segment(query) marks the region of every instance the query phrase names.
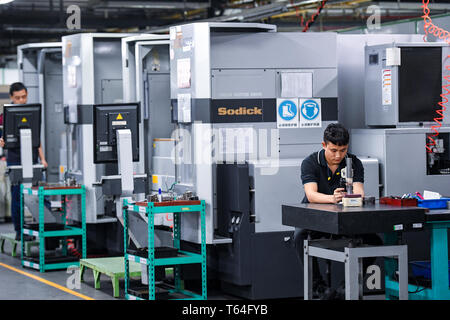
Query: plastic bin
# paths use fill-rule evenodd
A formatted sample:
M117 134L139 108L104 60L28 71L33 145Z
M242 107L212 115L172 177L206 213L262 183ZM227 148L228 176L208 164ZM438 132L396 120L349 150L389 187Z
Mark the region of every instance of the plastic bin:
M423 277L427 279L431 279L431 262L429 261L416 261L414 262L410 262L414 276L419 277ZM448 261L449 275L449 287L450 285L450 260Z
M417 206L417 199L413 198L403 198L403 199L399 197L381 197L379 201L381 203L379 204L384 204L396 206Z
M450 198L443 198L439 199L429 199L423 200L419 199L418 201L418 205L419 207L423 207L431 209L446 209L447 207L447 201L450 201Z

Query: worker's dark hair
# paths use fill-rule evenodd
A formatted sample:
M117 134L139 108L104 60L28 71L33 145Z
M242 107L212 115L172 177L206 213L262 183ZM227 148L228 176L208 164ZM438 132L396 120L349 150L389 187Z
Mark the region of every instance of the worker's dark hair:
M338 146L344 146L349 144L349 135L348 131L345 127L338 123L333 123L328 125L324 132L324 136L323 139L325 143L331 142L332 143Z
M21 91L23 90L27 91L27 89L25 85L23 83L19 82L14 82L16 83L11 84L9 91L10 96L13 96L13 93L17 91Z

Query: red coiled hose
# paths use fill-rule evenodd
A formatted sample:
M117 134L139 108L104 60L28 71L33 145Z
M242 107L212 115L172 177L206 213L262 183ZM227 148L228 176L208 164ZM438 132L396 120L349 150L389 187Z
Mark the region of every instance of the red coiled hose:
M443 83L447 83L442 86L443 92L441 95L442 100L437 104L442 108L435 111L439 115L433 119L437 123L431 127L431 130L435 132L434 134L426 137L431 141L425 145L428 153L432 153L432 146L436 145L435 137L439 136L439 129L442 125L441 121L444 119L444 113L446 109L446 105L450 99L446 96L450 94L450 75L443 75ZM424 20L424 30L425 34L423 39L426 43L428 34L431 34L440 39L445 41L448 44L450 44L450 33L447 31L435 25L429 15L430 14L430 10L428 6L430 0L422 0L423 15L422 17ZM450 71L450 65L446 65L444 70ZM449 59L450 55L448 55L444 61L445 66L447 59Z

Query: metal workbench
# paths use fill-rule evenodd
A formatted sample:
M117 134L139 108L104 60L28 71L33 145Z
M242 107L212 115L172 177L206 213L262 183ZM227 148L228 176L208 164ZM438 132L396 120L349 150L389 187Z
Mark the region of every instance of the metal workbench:
M354 235L372 233L382 233L394 231L409 231L422 229L425 222L425 209L417 207L405 207L386 205L381 205L377 203L373 205L365 205L362 207L347 207L337 204L305 204L299 203L282 205L282 224L291 226L338 235Z
M336 204L298 204L282 205L282 223L286 225L348 237L350 239L328 240L304 240L304 298L308 301L312 296L312 256L345 263L345 299L353 299L362 298L362 258L371 257L398 257L398 277L399 299L408 300L408 270L407 245L389 245L377 246L357 245L353 238L361 234L376 233L389 233L403 231L422 230L425 222L425 209L417 207L401 207L376 204L359 207L346 207Z

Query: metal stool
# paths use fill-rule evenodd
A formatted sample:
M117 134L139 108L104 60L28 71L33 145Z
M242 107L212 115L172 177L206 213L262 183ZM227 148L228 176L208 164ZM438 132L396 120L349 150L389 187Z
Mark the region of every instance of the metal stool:
M312 282L313 269L312 258L315 257L345 263L345 300L355 300L362 299L363 288L362 277L362 258L373 257L398 257L399 297L400 300L408 300L408 272L407 245L377 246L367 246L355 247L352 239L341 239L337 240L304 240L304 299L308 300L312 298Z

